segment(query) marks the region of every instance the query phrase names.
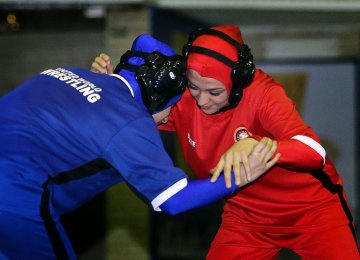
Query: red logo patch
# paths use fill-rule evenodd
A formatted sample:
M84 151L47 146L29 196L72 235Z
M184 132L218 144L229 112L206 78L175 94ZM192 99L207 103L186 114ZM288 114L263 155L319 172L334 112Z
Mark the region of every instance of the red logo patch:
M241 139L246 138L250 136L251 136L251 135L248 130L244 127L240 127L236 129L234 133L234 138L235 142L239 141Z

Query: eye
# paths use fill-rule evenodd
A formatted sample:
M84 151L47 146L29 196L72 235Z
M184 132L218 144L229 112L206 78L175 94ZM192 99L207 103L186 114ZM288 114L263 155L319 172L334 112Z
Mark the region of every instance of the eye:
M189 90L192 95L196 95L200 92L199 88L196 87L196 86L189 84L188 86Z
M190 84L188 84L188 88L194 90L198 89L194 86Z
M218 96L223 92L215 91L210 91L210 93L209 91L210 95L214 96Z

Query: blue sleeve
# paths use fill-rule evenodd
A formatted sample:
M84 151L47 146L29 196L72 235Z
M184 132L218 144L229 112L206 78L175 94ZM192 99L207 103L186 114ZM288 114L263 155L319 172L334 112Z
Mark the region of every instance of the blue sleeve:
M151 203L156 202L154 206L156 208L174 194L185 187L187 182L185 173L178 168L174 167L173 162L165 150L154 120L149 116L145 118L139 118L129 123L112 138L104 152L104 157L114 168L118 170L121 176L126 183L133 188L137 195ZM178 185L179 181L181 185Z
M174 215L193 209L197 208L202 207L215 202L227 196L231 195L239 189L239 187L235 185L235 179L233 174L232 177L232 184L231 188L225 188L225 182L224 177L222 174L215 183L210 183L210 178L198 180L190 180L185 188L180 191L164 202L160 207L164 212L170 215Z

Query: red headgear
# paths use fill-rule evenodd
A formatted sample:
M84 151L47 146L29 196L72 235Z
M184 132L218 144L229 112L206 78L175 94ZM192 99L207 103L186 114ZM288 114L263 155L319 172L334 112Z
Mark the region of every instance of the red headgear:
M228 93L231 91L233 82L231 77L232 69L228 66L222 62L210 56L198 53L191 52L187 59L187 68L192 69L199 73L203 77L212 78L222 82L225 86ZM197 46L209 49L217 52L223 55L233 61L238 61L238 51L235 46L224 40L214 35L208 34L198 36L192 43L192 46ZM219 26L211 27L212 29L223 32L241 44L243 44L243 41L240 30L238 26L228 25L223 26Z

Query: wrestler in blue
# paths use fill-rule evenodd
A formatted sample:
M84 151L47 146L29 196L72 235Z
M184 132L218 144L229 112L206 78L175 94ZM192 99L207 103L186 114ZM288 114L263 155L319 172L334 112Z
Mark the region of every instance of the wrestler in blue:
M143 33L134 40L131 50L123 55L113 74L109 75L96 73L80 68L60 68L48 69L34 76L0 99L0 259L77 259L76 255L60 220L63 214L74 210L110 187L120 183L125 183L156 211L163 211L171 215L206 205L234 193L239 187L226 188L222 175L215 183L207 179L190 181L182 170L175 167L164 148L156 124L165 121L170 112L171 106L179 100L186 87L185 69L181 57L175 54L171 47ZM273 156L277 144L269 145L265 139L255 150L252 162L253 181L274 165L276 161ZM241 186L251 181L244 181Z

